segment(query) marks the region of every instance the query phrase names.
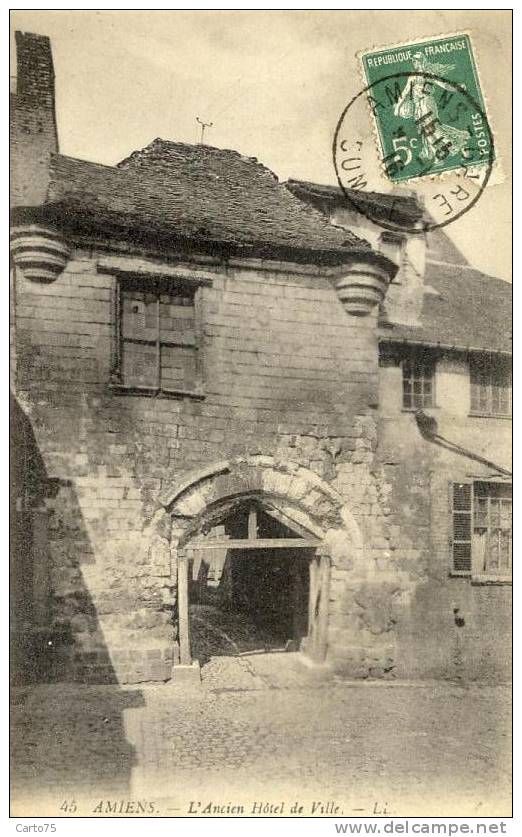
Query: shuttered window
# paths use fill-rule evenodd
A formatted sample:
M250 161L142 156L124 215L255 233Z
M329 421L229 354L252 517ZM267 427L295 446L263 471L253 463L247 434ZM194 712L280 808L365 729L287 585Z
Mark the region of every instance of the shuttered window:
M510 485L478 481L474 483L452 483L452 570L454 574L471 575L477 578L498 579L510 579L512 571L512 501Z
M140 280L126 279L119 282L117 290L117 333L113 380L123 387L153 393L182 393L194 394L200 392L201 386L199 370L196 313L194 290L169 281L147 282Z
M453 571L457 573L470 573L472 566L471 560L472 538L472 485L468 483L454 483L452 489L453 523Z

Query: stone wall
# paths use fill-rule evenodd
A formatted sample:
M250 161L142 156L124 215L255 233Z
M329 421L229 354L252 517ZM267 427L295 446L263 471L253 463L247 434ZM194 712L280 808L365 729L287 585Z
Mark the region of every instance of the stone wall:
M347 676L464 677L506 677L509 663L507 654L498 654L497 637L509 627L509 588L475 586L468 580L448 576L448 484L471 474L486 475L477 462L434 446L421 436L412 414L401 411L401 371L396 363L383 364L379 377L375 318L348 318L326 278L282 264L204 266L213 284L198 290L202 321L204 398L158 398L114 393L109 386L112 330L111 295L114 278L96 267L105 253L76 247L64 273L52 284L31 283L17 270L15 320L17 396L30 425L44 474L50 565L47 598L47 624L38 626L38 648L44 648L47 676L128 682L167 680L177 659L175 561L171 553L171 520L160 500L166 490L182 484L188 472L233 457L267 457L308 470L340 496L359 531L362 559L356 561L345 543L343 561L333 561L330 612L330 662ZM440 359L437 373L438 431L487 460L509 455L509 422L469 417L461 399L469 380L463 359L448 355ZM179 268L199 274L195 264Z
M427 411L436 418L438 434L458 446L460 453L422 437L412 412L401 411L402 372L398 363L382 360L378 458L391 491L389 498L391 515L393 519L391 548L399 563L415 582L397 625L396 673L405 677L458 677L468 679L508 680L511 672L510 642L511 634L511 586L476 584L468 577L452 577L450 571L452 524L450 497L451 482L498 479L499 475L493 464L505 470L510 468L511 422L505 418L469 417L469 370L466 355L455 352L441 354L436 367L436 408ZM493 462L490 467L483 460Z
M498 478L499 472L474 458L436 445L422 437L413 414L402 410L402 372L399 362L390 360L383 346L380 361L379 410L377 455L369 458L373 466L358 465L358 478L352 465L344 491L361 511L356 498L363 493L362 509L372 509L370 497L379 496L379 505L373 507L374 513L361 524L364 537L381 554L381 562L395 567L390 596L383 598L383 624L395 645L393 673L397 676L505 680L511 676L511 586L479 586L467 578L450 576L451 515L449 501L449 485L460 480ZM446 352L439 356L436 372L436 409L427 411L436 418L438 433L464 450L510 471L511 423L508 419L469 416L470 386L468 360L464 354ZM381 311L384 321L420 326L426 262L456 265L468 264L444 230L438 228L427 235L405 235L399 272L389 289ZM324 210L334 224L358 231L376 249L382 249L382 228L347 207ZM408 581L394 586L401 573ZM343 480L342 465L337 476L337 485Z
M169 549L171 533L159 499L167 487L180 484L188 471L220 461L225 457L266 456L303 466L339 492L363 532L364 572L334 576L344 586L332 615L332 631L337 631L335 664L357 674L382 673L393 668L393 618L366 615L373 610L371 589L391 583L391 598L399 596L402 588L391 567L382 501L386 502L386 486L371 470L377 443L376 425L378 368L375 315L358 319L346 315L331 285L318 271L277 264L205 266L213 285L197 290L202 319L202 358L204 373L204 397L152 398L140 395L116 394L109 387L112 330L111 295L114 278L96 267L105 253L75 247L65 271L51 285L29 282L16 270L15 338L17 349L17 399L30 422L52 491L45 501L49 516L48 546L50 559L49 612L50 673L54 676L130 681L168 679L176 657L176 575ZM180 268L198 275L198 266L186 265Z

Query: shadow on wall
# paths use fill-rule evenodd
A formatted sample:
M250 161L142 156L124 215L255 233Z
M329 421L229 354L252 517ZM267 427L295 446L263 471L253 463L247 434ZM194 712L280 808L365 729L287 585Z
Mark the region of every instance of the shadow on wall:
M84 687L61 681L118 683L106 646L93 602L82 578L81 564L94 558L72 483L68 479L49 478L30 421L16 400L11 398L11 528L10 583L12 715L12 766L13 798L20 799L60 787L61 794L68 788L86 789L96 780L98 785L123 791L129 787L131 771L135 762L134 747L127 741L123 716L124 710L145 705L142 692L114 686ZM81 718L75 708L80 694L82 702Z
M82 565L94 562L95 556L86 530L73 483L70 479L50 478L36 440L31 422L13 396L11 402L11 576L11 671L14 684L68 680L97 683L118 683L107 649L95 607L82 576Z

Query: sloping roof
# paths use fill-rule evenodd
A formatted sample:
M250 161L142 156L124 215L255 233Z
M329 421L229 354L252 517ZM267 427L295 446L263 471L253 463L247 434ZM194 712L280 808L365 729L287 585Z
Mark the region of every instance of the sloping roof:
M512 324L511 285L503 280L489 276L466 266L427 262L426 267L421 326L381 323L380 333L382 338L399 341L407 341L467 349L481 349L494 352L511 352Z
M238 152L201 145L190 145L156 139L143 150L135 152L115 168L58 155L52 157L46 204L60 207L68 216L81 215L103 226L111 225L178 238L219 243L240 249L272 253L274 249L314 253L313 262L319 260L321 252L341 263L348 248L369 248L369 244L350 232L331 226L322 213L300 201L279 182L275 174L252 158L242 156Z
M451 227L435 227L428 232L426 245L427 245L426 259L430 261L437 262L444 262L453 265L458 265L467 266L469 263L465 256L450 237L447 231Z
M410 225L420 220L424 211L414 195L402 195L395 193L379 193L375 192L349 189L344 190L336 186L289 179L285 185L296 196L319 207L326 205L341 205L350 209L349 198L353 199L353 210L368 213L373 220L382 219L400 224Z
M479 349L494 352L511 352L511 324L512 308L511 285L503 280L486 275L470 267L466 259L451 240L444 229L430 230L427 236L427 255L421 325L413 326L386 322L381 316L380 325L380 340L419 343L472 350ZM388 194L356 191L354 201L364 211L363 201L367 206L372 219L378 220L379 216L408 226L420 219L425 211L414 195ZM334 206L347 205L346 194L338 187L290 179L286 185L297 197L318 207L327 215Z

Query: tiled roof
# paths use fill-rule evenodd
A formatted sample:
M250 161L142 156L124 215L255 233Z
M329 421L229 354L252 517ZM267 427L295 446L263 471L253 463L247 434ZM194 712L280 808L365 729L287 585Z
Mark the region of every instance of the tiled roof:
M52 156L49 187L46 202L61 208L69 217L80 215L104 227L112 226L174 238L225 245L244 251L272 255L278 251L297 251L309 256L313 251L313 263L323 257L340 263L349 248L369 248L368 244L349 231L333 227L319 211L305 204L288 191L271 171L252 158L242 156L238 152L201 145L190 145L156 139L150 145L113 167L77 160L58 154Z
M292 193L303 200L318 206L342 204L340 205L369 214L372 219L381 219L407 225L412 224L421 219L423 213L423 209L414 196L391 193L381 193L351 189L343 190L339 187L335 186L290 179L284 184ZM346 197L353 198L353 205L350 205Z
M504 281L484 274L467 266L427 262L421 326L392 325L381 323L380 333L382 338L400 341L407 341L467 349L481 349L494 352L511 352L512 326L511 285Z

